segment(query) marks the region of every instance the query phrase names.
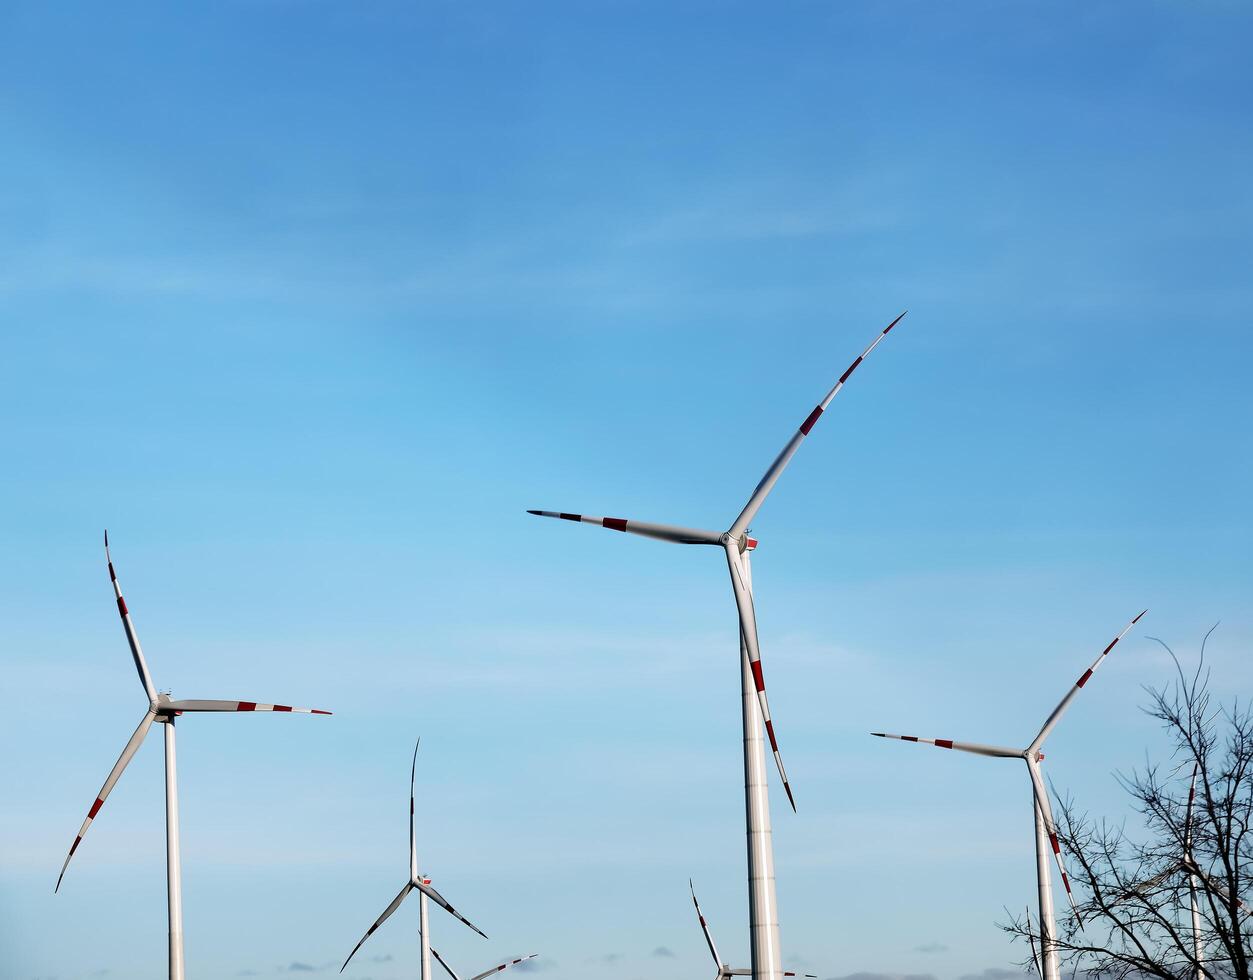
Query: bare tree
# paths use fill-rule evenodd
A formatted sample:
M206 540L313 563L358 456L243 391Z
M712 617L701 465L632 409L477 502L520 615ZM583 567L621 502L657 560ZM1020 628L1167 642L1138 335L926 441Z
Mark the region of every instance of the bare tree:
M1169 686L1146 689L1149 699L1144 710L1163 725L1173 749L1170 759L1117 777L1141 819L1135 833L1118 823L1079 812L1068 799L1060 806L1059 837L1075 859L1073 879L1086 897L1061 923L1058 950L1065 964L1090 976L1114 978L1159 977L1163 980L1250 980L1250 961L1253 956L1253 911L1243 898L1253 895L1253 838L1249 837L1253 808L1253 710L1237 698L1226 706L1211 700L1205 654L1204 639L1196 669L1190 676L1166 643L1178 675ZM1004 930L1031 943L1039 940L1029 916L1003 925Z

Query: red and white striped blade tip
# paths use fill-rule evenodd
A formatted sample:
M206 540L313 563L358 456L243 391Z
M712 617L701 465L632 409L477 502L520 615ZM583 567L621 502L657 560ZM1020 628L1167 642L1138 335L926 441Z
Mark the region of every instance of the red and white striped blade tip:
M931 739L913 736L888 733L872 732L871 736L917 743L920 744L929 744L941 748L952 749L955 741L951 739Z
M186 699L166 702L162 706L161 714L192 712L258 712L301 713L315 715L332 715L332 711L306 707L245 701L225 700Z
M71 860L93 822L145 739L156 717L156 713L150 707L126 744L97 795L68 852L54 889L54 894L58 892Z

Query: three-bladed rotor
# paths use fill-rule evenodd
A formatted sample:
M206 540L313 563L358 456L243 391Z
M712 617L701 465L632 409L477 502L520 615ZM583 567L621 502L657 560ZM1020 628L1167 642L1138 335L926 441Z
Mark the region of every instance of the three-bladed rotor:
M416 854L415 817L415 791L416 758L421 739L415 742L411 771L409 810L409 879L394 899L358 942L341 967L341 973L364 943L396 910L413 890L419 891L486 940L487 935L458 911L431 885L430 877L419 874Z
M749 526L784 470L814 426L860 364L904 317L904 311L884 328L840 376L835 384L809 414L761 478L741 512L729 528L721 532L618 518L539 510L527 510L532 515L600 526L604 528L675 543L718 546L724 549L736 602L741 635L748 657L754 685L763 721L783 786L794 811L796 805L780 752L766 693L755 614L744 554L756 547L756 540L748 536Z
M728 977L735 976L752 976L752 970L745 968L732 968L722 961L717 949L710 930L701 910L694 891L694 886L689 878L689 886L693 903L706 943L717 969L715 980L723 980ZM783 971L782 977L796 977L799 975L793 971ZM800 976L809 980L817 980L816 975L808 974L800 974ZM481 980L480 977L473 980Z
M483 980L507 969L534 958L540 954L534 953L508 960L476 975L468 980ZM453 980L463 980L445 960L434 947L430 948L431 953Z
M329 715L330 711L285 705L260 703L251 701L191 700L172 700L167 694L158 692L153 683L128 606L123 596L109 550L107 529L104 538L107 566L119 613L139 678L149 702L148 709L123 750L92 805L65 859L54 891L58 891L68 865L84 836L128 765L139 749L154 722L162 722L186 713L217 712L272 712Z
M1040 764L1044 756L1042 751L1044 743L1078 693L1083 688L1111 651L1148 610L1144 610L1133 618L1121 632L1112 640L1072 686L1050 714L1031 743L1023 749L1017 749L944 739L933 739L877 732L870 734L879 737L932 745L941 748L998 758L1022 758L1025 762L1032 781L1036 805L1042 816L1052 852L1072 908L1077 909L1069 877L1065 868L1055 821L1052 812L1048 793L1043 781Z

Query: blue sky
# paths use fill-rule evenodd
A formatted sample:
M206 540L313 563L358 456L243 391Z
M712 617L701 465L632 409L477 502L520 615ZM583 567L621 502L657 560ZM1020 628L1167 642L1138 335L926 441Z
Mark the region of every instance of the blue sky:
M774 810L784 944L791 962L825 978L870 973L994 978L1018 957L993 924L1033 897L1029 785L1018 768L869 740L870 729L1024 743L1088 660L1144 605L1151 611L1050 740L1050 776L1097 813L1124 814L1112 774L1161 749L1139 689L1170 676L1154 635L1189 653L1212 622L1216 686L1228 696L1249 691L1253 315L1249 12L1239 4L801 3L768 10L747 4L359 4L273 1L206 5L9 3L0 14L0 357L3 649L8 792L0 800L0 950L11 977L163 976L165 930L160 741L144 746L53 897L56 872L85 810L144 708L112 602L99 539L110 528L118 571L158 685L185 697L235 697L333 708L335 717L199 717L179 726L188 956L193 977L263 976L339 962L404 880L407 753L419 733L422 867L493 939L488 943L435 916L435 944L466 970L535 949L551 977L676 980L710 968L685 893L691 875L727 958L746 958L734 607L718 555L526 518L537 507L726 527L775 453L851 358L902 308L912 310L818 426L756 521L755 585L772 705L801 811ZM405 909L373 939L348 975L386 980L416 975L416 909Z

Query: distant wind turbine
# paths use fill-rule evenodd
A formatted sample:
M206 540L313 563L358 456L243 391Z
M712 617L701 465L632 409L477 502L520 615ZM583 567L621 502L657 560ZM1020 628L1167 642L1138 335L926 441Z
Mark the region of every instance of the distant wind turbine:
M991 757L1021 759L1025 761L1033 785L1036 854L1041 942L1041 964L1043 980L1059 980L1059 965L1056 944L1056 931L1051 882L1048 863L1048 850L1051 849L1072 907L1075 903L1069 879L1065 869L1049 799L1040 770L1044 743L1072 701L1113 648L1148 610L1135 617L1108 645L1065 695L1049 716L1032 742L1024 749L1005 748L945 739L932 739L883 733L870 733L874 736L924 744Z
M162 724L164 729L166 791L166 818L170 980L183 980L184 974L180 857L175 740L175 718L185 713L214 712L275 712L329 715L330 711L245 701L197 700L172 700L167 692L158 692L151 679L129 611L121 591L109 553L107 530L105 536L106 561L118 608L137 672L149 701L149 706L138 727L128 742L91 807L67 855L54 891L58 891L69 862L125 769L138 750L153 723Z
M1197 778L1199 770L1199 763L1194 763L1185 815L1182 857L1163 871L1144 882L1133 886L1113 904L1119 904L1137 896L1144 900L1152 889L1180 873L1187 875L1190 904L1194 975L1195 980L1203 980L1206 974L1204 966L1205 961L1204 940L1198 897L1198 880L1204 881L1207 887L1227 902L1231 901L1228 890L1208 875L1195 860L1192 847ZM1253 909L1237 896L1235 903L1248 915L1253 915Z
M483 980L516 965L537 957L537 952L525 956L508 960L474 976L469 980ZM463 980L434 948L430 948L431 953L453 980Z
M749 891L751 974L757 980L773 980L782 975L769 805L761 730L763 723L786 794L795 811L795 801L780 754L765 689L753 599L749 554L758 544L748 533L750 524L802 442L859 365L903 318L904 312L879 332L872 343L851 363L832 388L799 427L761 479L738 517L727 531L700 530L626 519L530 509L532 515L596 525L613 530L681 544L717 546L725 553L739 616Z
M704 917L696 897L691 879L688 880L692 899L701 928L707 945L717 969L715 980L724 980L729 977L736 976L751 976L752 970L744 968L732 968L723 962L718 952L710 930ZM799 975L792 971L784 971L782 977L795 977ZM817 980L817 976L810 974L800 974L809 980Z
M414 821L414 782L419 739L415 746L411 768L409 823L409 878L396 897L358 942L341 967L341 973L364 943L396 910L410 893L415 890L420 891L419 919L422 954L421 967L423 980L430 980L430 949L427 899L432 900L486 940L486 935L452 906L431 885L431 879L419 873L416 852L416 841Z

